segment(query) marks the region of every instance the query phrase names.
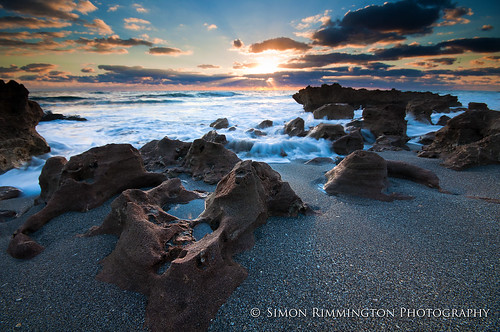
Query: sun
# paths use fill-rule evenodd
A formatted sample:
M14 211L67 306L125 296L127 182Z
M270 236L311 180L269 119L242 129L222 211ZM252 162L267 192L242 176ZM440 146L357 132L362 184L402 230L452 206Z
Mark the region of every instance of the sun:
M253 67L248 69L248 73L251 74L263 74L274 73L279 70L279 66L282 61L282 60L279 56L268 54L270 55L259 56L261 57L256 58L256 66Z

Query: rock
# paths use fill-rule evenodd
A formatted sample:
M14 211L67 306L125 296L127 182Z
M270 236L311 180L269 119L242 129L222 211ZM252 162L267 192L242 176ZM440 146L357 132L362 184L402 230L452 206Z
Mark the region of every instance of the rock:
M29 92L23 85L13 81L5 82L0 79L0 174L12 168L21 166L25 162L30 160L32 156L44 154L49 152L50 148L44 139L36 132L36 127L43 115L43 111L37 103L28 99Z
M408 142L409 138L406 136L387 135L383 135L378 137L373 145L369 150L370 151L382 152L383 151L398 151L405 150L409 151L411 149L405 144Z
M8 186L0 186L0 201L10 199L15 198L21 195L22 191L19 189L14 187Z
M45 164L43 168L39 177L39 183L41 190L40 196L36 199L36 204L48 203L50 199L53 195L59 188L61 184L60 182L63 169L67 162L67 159L61 156L56 156L48 159Z
M210 142L200 139L196 139L191 145L186 156L183 161L182 166L183 171L190 173L195 180L202 180L210 184L215 184L231 170L240 160L235 153L225 148L222 144Z
M265 120L261 122L257 127L259 129L265 129L273 126L273 121L269 120Z
M290 136L298 136L302 137L306 135L306 131L304 129L304 124L305 124L303 119L299 117L297 117L297 118L286 123L284 127L284 133L289 135Z
M333 159L328 157L316 157L312 159L305 162L304 164L309 165L318 165L333 164L335 163Z
M489 109L486 103L470 102L469 102L468 106L468 110L489 110Z
M251 137L255 138L263 136L267 136L267 133L259 130L257 129L251 128L246 131Z
M357 130L341 137L333 142L332 147L333 151L338 154L343 155L348 155L357 150L363 150L364 144L363 138L359 130Z
M183 142L178 140L171 140L166 136L161 140L154 140L146 144L139 150L144 162L145 168L150 171L164 170L168 167L173 166L180 166L188 151L192 143Z
M431 188L440 189L439 180L438 176L433 172L423 168L404 162L398 161L386 160L387 164L388 176L406 179L425 185Z
M456 170L462 170L473 166L500 163L500 145L498 141L500 133L500 112L489 110L476 110L474 111L467 111L449 120L445 126L436 132L436 138L432 144L423 147L417 155L421 157L434 158L439 157L444 159L443 166Z
M24 197L18 197L0 201L0 218L1 220L3 215L3 221L6 221L6 219L17 218L23 215L28 211L34 206L34 197Z
M236 131L236 127L234 126L230 127L229 126L228 131Z
M405 108L409 101L421 100L425 100L429 103L440 105L447 107L461 106L457 97L449 95L442 96L429 92L403 92L395 89L389 90L376 90L356 89L343 87L337 83L330 85L325 84L320 87L313 87L309 86L293 95L294 100L298 103L303 105L305 112L312 112L323 105L331 103L346 103L357 109L361 106L376 105L381 105L393 103L399 104Z
M441 116L436 124L437 125L441 126L445 126L447 123L451 118L448 116L444 115L442 116Z
M15 258L22 259L29 259L34 257L41 253L45 248L39 244L31 239L30 237L25 234L21 233L16 233L12 238L8 246L7 251L8 254Z
M44 122L58 120L77 121L87 121L87 119L79 116L80 115L74 115L68 116L61 114L55 114L50 111L45 111L41 119L40 118L40 122Z
M307 137L311 137L317 139L321 138L333 141L345 135L344 129L342 125L338 124L331 124L321 123L312 129L311 129L307 135Z
M313 115L315 119L322 119L326 117L328 120L347 119L352 119L354 116L354 107L348 104L344 103L329 103L331 104L326 104L320 107L313 111Z
M20 234L28 234L39 229L53 218L69 211L77 211L84 212L99 206L114 195L121 193L124 189L150 187L162 182L165 178L164 174L150 173L146 172L138 150L127 144L109 144L105 146L93 148L79 155L74 156L60 168L62 159L48 165L54 169L41 173L45 175L49 174L51 178L47 180L42 177L41 182L50 184L42 189L41 197L48 198L47 205L37 213L28 218L24 224L18 228L14 234L14 238ZM59 180L55 182L56 172L59 168L60 170ZM58 185L57 189L52 188L56 182ZM29 257L13 256L17 258L27 258ZM12 240L14 247L17 240ZM44 190L54 191L50 194ZM11 252L18 252L14 248ZM27 238L23 236L23 241Z
M417 100L415 101L411 101L407 104L406 109L406 114L408 114L414 118L417 121L428 124L431 124L431 115L433 112L432 106L428 104L425 100Z
M225 135L218 134L216 130L212 130L203 136L202 139L209 142L218 143L225 145L228 142Z
M220 129L227 128L229 127L229 123L227 118L218 118L218 119L210 124L210 127L212 127L215 129Z
M423 145L428 145L432 143L435 139L436 137L436 132L430 132L425 134L421 136L420 137L418 143L422 144Z
M12 210L8 210L0 209L0 222L4 222L8 220L9 219L16 217L16 211Z
M386 105L366 107L363 111L363 127L368 129L377 137L383 135L406 136L407 123L405 119L406 112L403 106L396 104L386 104Z
M410 197L397 194L388 195L384 193L388 186L388 178L387 163L384 158L373 152L359 150L350 154L331 170L326 173L327 181L323 189L329 194L347 194L385 201L392 201L396 199L409 199Z
M140 292L148 297L146 312L146 325L153 331L205 331L219 308L246 277L248 272L232 258L235 254L254 246L253 231L271 216L295 216L306 211L307 207L291 189L288 183L282 182L280 175L271 169L267 164L249 161L241 161L218 184L216 190L206 199L205 210L197 219L190 222L176 219L162 209L165 204L192 199L197 194L185 190L178 179L168 180L158 187L145 192L138 190L127 190L112 203L112 210L101 227L91 229L90 235L106 233L119 236L116 247L112 253L101 262L103 267L96 278L100 280L116 284L123 289ZM199 223L208 223L213 231L196 242L192 235L192 228Z

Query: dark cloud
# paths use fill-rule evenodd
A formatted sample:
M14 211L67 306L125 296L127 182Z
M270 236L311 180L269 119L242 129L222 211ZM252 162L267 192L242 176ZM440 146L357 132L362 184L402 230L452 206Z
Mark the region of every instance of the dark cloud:
M41 19L29 17L11 16L6 16L4 17L0 17L0 29L8 29L27 28L31 29L52 28L59 28L66 27L71 25L71 23L59 20Z
M293 68L298 69L319 67L323 67L328 65L346 63L365 63L371 61L377 60L376 56L369 54L360 54L338 53L331 53L327 54L310 54L299 58L293 59L287 63L279 65L280 68Z
M86 68L82 68L81 71L81 72L86 73L92 73L96 71L93 68L89 67L84 67Z
M440 66L441 65L452 65L456 60L456 58L438 58L436 59L428 59L428 60L411 63L408 63L411 65L424 68L436 68Z
M21 67L21 69L27 72L46 72L56 67L56 65L44 63L33 63Z
M215 69L220 68L220 66L208 64L200 64L202 65L198 65L197 67L203 69Z
M98 9L88 1L80 1L77 3L71 0L0 0L0 4L5 10L12 11L22 14L26 14L40 17L70 20L75 20L80 16L71 12L78 11L84 14Z
M392 3L387 2L382 5L371 5L355 11L350 11L339 21L333 22L329 25L315 32L312 37L314 44L336 47L350 45L365 45L378 42L392 43L406 39L405 35L422 34L428 34L432 32L432 27L441 17L442 11L447 8L454 8L450 1L404 0Z
M20 40L29 40L36 39L51 40L57 38L62 38L67 36L70 32L61 31L59 32L33 32L24 31L20 32L0 32L0 38Z
M177 55L182 54L182 51L180 49L167 47L154 47L149 49L149 54L156 55Z
M494 27L491 25L483 25L481 28L482 31L491 31Z
M267 40L260 43L255 43L249 46L249 51L252 53L259 53L263 52L267 50L272 50L283 51L288 50L303 51L307 50L311 48L311 46L301 42L296 41L292 39L285 37L276 38Z
M128 48L134 46L145 46L152 47L153 43L146 40L133 38L126 39L122 39L116 36L112 36L107 38L98 38L92 39L82 38L82 37L76 40L75 43L81 45L83 49L90 52L103 53L124 53L128 52L123 48Z
M12 78L14 75L15 74L19 73L21 70L18 66L14 65L10 65L10 67L0 67L0 77L3 78Z
M243 42L239 39L235 39L233 42L233 47L238 48L240 48L244 46Z

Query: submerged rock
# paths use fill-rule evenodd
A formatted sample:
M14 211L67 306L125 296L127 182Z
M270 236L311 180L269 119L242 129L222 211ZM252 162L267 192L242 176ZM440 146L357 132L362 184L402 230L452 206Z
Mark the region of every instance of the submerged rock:
M306 135L306 132L304 128L305 123L303 119L299 117L297 117L297 118L290 121L285 124L284 129L284 133L290 136L297 136L301 137Z
M269 120L265 120L261 122L257 127L259 129L265 129L273 126L273 121Z
M212 127L215 129L220 129L227 128L229 127L229 123L227 118L218 118L218 119L211 123L210 126L211 127Z
M23 85L13 81L6 83L0 79L0 174L15 167L19 167L25 162L30 160L32 156L44 154L49 152L50 148L44 138L37 133L36 127L43 115L43 111L37 103L28 99L29 92Z
M66 163L64 158L59 157L53 163L49 158L47 165L48 170L42 171L41 179L42 187L41 197L47 200L47 205L41 210L27 219L25 223L18 228L14 234L9 247L9 254L16 258L28 258L32 255L25 250L21 251L16 249L17 243L24 243L28 234L38 230L53 218L69 211L77 211L84 212L99 206L112 196L121 193L124 189L133 188L149 187L161 183L165 178L164 174L150 173L146 172L142 160L138 151L129 144L109 144L105 146L93 148L81 154L72 157ZM22 242L17 238L21 236Z

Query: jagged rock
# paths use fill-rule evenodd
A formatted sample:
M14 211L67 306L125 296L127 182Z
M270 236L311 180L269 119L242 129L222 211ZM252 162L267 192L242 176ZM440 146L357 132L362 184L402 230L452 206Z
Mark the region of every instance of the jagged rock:
M436 137L436 132L430 132L425 134L421 136L420 137L418 143L422 144L423 145L428 145L432 143L435 139Z
M186 156L183 161L182 165L182 169L186 172L190 173L194 179L200 180L201 179L210 184L215 184L233 168L240 160L235 153L225 148L222 144L210 142L200 139L196 139L191 145Z
M15 198L20 196L22 192L20 189L14 187L8 186L0 186L0 201L3 200L5 200Z
M146 144L139 150L144 161L145 168L150 171L164 170L170 166L180 166L190 147L191 143L179 141L180 140L171 140L166 136L161 140L154 140Z
M436 124L437 125L441 126L445 126L447 123L451 118L451 117L444 115L442 116L441 116Z
M218 119L210 124L210 127L212 127L215 129L220 129L227 128L229 127L229 123L227 118L218 118Z
M216 130L212 130L204 135L202 138L204 140L209 142L218 143L225 145L228 142L225 135L221 134L218 134Z
M323 105L331 103L347 103L357 109L361 106L376 105L380 105L392 103L400 104L404 109L409 101L420 100L425 100L429 103L436 103L448 107L461 106L457 97L449 95L442 96L429 92L403 92L395 89L389 90L376 90L356 89L343 87L337 83L330 85L325 84L320 87L313 87L309 86L293 95L294 100L298 103L303 105L305 112L312 112Z
M36 127L43 115L43 111L37 103L28 99L29 92L23 85L13 81L6 83L0 79L0 174L14 167L19 167L22 163L30 160L32 156L40 155L49 152L50 148L42 136L37 133Z
M72 115L68 116L61 114L55 114L50 111L45 111L41 119L40 118L40 122L44 122L58 120L77 121L87 121L87 119L79 116L80 115Z
M257 127L259 129L265 129L273 126L273 121L269 120L265 120L261 122Z
M489 109L486 103L470 102L469 102L468 106L468 110L489 110Z
M398 151L405 150L409 151L410 149L406 144L409 139L407 136L385 135L380 135L376 140L372 147L368 150L371 151L381 152L384 151Z
M301 137L306 135L306 131L304 130L304 126L305 124L303 119L299 117L297 117L297 118L286 123L284 127L284 133L289 135L290 136L301 136Z
M333 151L338 154L343 155L348 155L357 150L362 150L364 147L364 143L363 138L359 130L357 130L341 137L332 143L332 147Z
M342 125L338 124L331 124L321 123L312 129L311 129L307 135L307 137L311 137L317 139L321 138L331 140L335 140L345 135L344 129Z
M196 194L185 190L178 179L172 179L149 191L131 190L126 191L112 203L112 210L101 227L91 229L90 235L106 233L119 236L115 250L101 262L103 269L96 277L100 280L113 283L124 289L140 292L149 297L146 312L146 325L153 331L205 331L221 305L247 276L247 271L232 259L234 254L254 246L253 231L270 216L295 216L306 211L307 207L295 194L287 183L282 182L280 175L271 169L267 164L249 161L241 161L218 184L216 190L206 199L205 210L197 219L190 222L179 220L169 215L162 208L165 204L192 199ZM213 231L197 241L193 239L192 228L199 223L208 223Z
M417 121L422 122L427 124L431 124L431 115L433 112L433 108L426 101L420 100L416 100L418 101L411 101L407 104L406 109L406 113L410 115Z
M332 103L330 104L326 104L320 107L313 111L313 117L316 119L322 119L326 117L328 120L347 119L352 119L354 116L354 107L348 104L344 103Z
M406 136L407 123L405 119L405 114L406 114L404 106L396 104L386 104L386 105L366 107L363 111L363 127L368 129L377 137L383 135Z
M110 198L126 189L148 187L156 185L165 179L164 174L150 173L146 172L142 160L138 151L129 144L109 144L105 146L93 148L79 155L74 156L60 168L60 164L64 161L60 159L48 165L54 169L41 173L50 175L50 179L41 179L49 184L41 190L54 191L50 194L44 191L41 196L48 199L47 205L37 213L28 218L24 224L18 228L11 239L12 249L9 253L17 258L29 258L16 255L19 251L15 249L16 243L20 243L19 236L24 244L27 235L39 229L53 218L67 211L87 211L100 205ZM55 172L60 169L60 174L57 183ZM56 182L58 188L53 190Z
M500 136L500 112L489 110L476 110L474 111L467 111L449 120L447 124L436 133L436 138L432 144L423 147L418 156L422 157L433 158L439 157L444 159L443 166L457 170L461 170L473 166L500 163L500 145L498 141Z

